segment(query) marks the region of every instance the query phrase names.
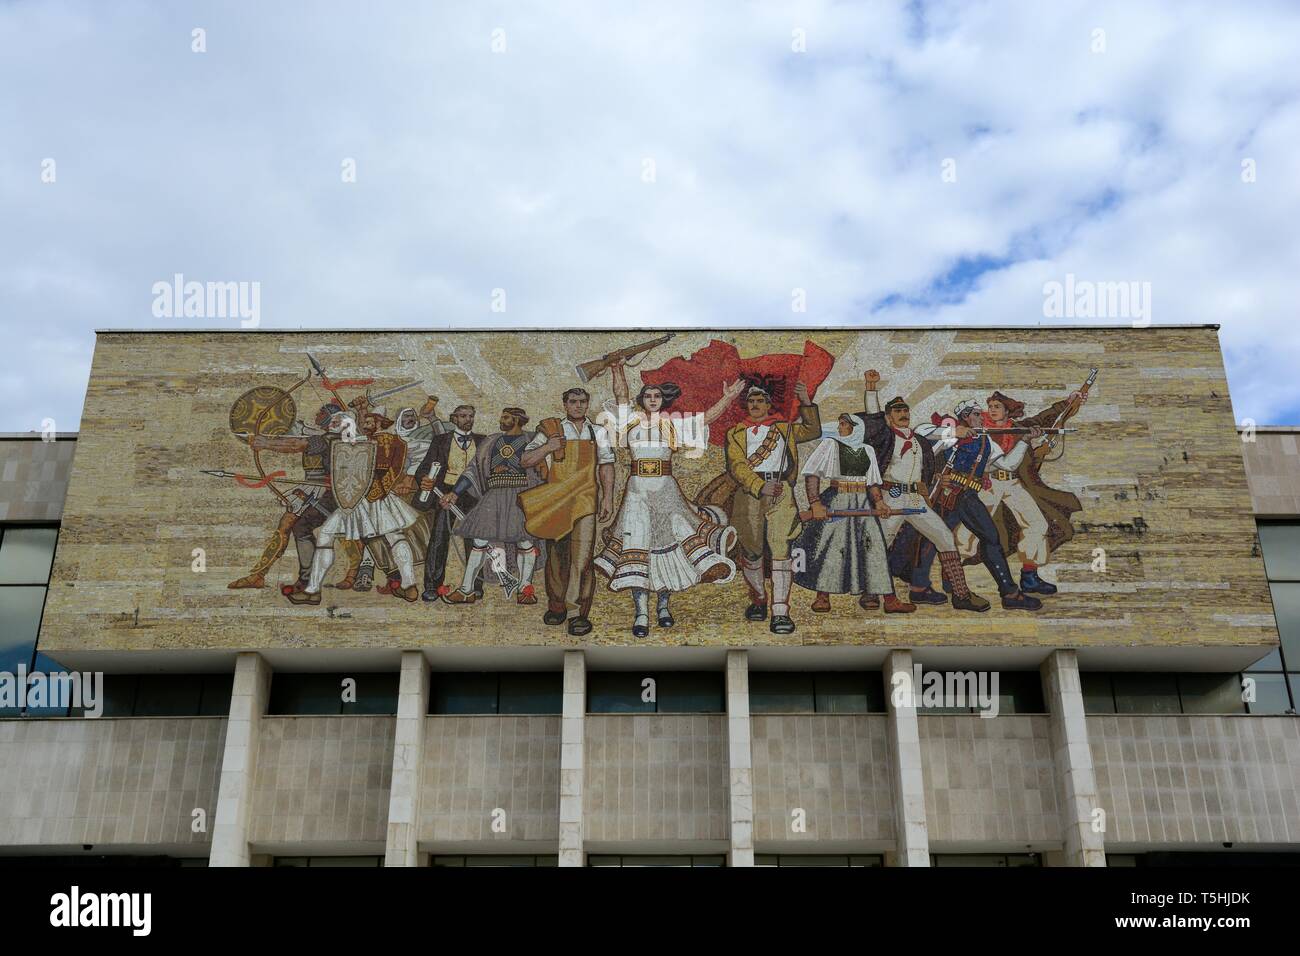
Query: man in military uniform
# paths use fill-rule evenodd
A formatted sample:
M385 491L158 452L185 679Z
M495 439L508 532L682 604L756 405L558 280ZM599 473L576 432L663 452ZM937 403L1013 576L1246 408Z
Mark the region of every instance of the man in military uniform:
M494 545L498 548L498 561L505 546L513 546L516 553L519 584L515 602L522 605L536 604L537 600L531 581L539 553L537 539L525 527L525 516L519 504L519 494L542 483L537 469L523 464L523 456L535 433L523 431L530 418L522 408L509 407L502 410L499 422L501 431L477 443L476 454L450 492L441 499L440 506L445 509L457 504L463 495L473 492L479 500L453 530L453 534L471 541L471 548L460 587L446 594L443 599L450 604L473 604L479 597L472 589Z
M807 386L800 382L794 387L799 402L798 421L785 421L773 414L772 398L762 387L752 386L745 395L747 418L727 430L725 449L726 470L738 487L732 499L730 522L737 530L742 570L751 599L744 618L751 621L763 621L768 615L767 580L764 575L764 551L770 553L771 611L770 632L785 635L795 631L788 604L792 581L791 542L801 532L793 483L799 472L798 444L821 437L821 425L818 407L810 401Z

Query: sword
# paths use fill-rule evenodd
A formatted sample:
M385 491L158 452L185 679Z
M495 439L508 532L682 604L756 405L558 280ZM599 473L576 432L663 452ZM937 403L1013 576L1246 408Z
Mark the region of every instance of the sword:
M376 393L371 393L367 390L366 395L366 399L369 405L373 406L376 400L384 398L423 384L422 380L413 380L404 384Z

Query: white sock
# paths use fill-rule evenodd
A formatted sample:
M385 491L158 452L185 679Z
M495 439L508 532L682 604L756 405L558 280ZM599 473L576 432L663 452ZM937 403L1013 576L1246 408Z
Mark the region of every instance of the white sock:
M538 553L537 547L530 545L525 548L521 543L517 552L520 582L520 589L530 586Z
M390 541L390 548L395 562L399 570L402 589L412 587L415 580L412 551L409 542L403 538L394 543Z
M473 545L466 563L460 590L467 593L472 592L474 581L487 556L487 542L480 542L476 540Z
M312 594L319 593L325 577L334 560L335 556L333 547L322 547L318 546L313 557L313 561L309 581L304 590Z
M788 602L792 581L791 561L789 559L772 561L772 615L777 616L788 616Z

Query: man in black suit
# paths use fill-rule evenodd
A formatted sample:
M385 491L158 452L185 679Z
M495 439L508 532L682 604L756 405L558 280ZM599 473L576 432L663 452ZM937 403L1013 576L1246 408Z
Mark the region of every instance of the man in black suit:
M412 504L417 510L434 513L424 565L424 586L421 598L427 602L436 601L447 589L444 583L447 562L455 517L449 509L439 508L439 494L448 494L475 456L478 445L486 437L473 431L476 410L471 405L460 405L449 416L452 429L434 436L427 452L414 474L418 486ZM457 508L466 513L478 500L468 491L457 498ZM481 598L484 589L481 573L474 582L474 593ZM467 560L470 546L468 539L461 539Z

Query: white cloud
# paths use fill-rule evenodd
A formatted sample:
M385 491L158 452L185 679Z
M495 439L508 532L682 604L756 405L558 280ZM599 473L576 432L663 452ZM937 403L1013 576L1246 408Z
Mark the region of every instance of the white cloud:
M1263 422L1300 419L1300 338L1293 330L1298 274L1300 76L1289 62L1300 33L1300 11L1283 4L621 4L391 6L14 4L0 7L0 203L1 429L37 429L42 418L76 421L95 327L180 326L151 318L151 283L169 277L261 281L263 326L502 324L489 307L492 288L509 290L509 321L525 325L991 322L1041 323L1043 281L1065 276L1152 282L1155 322L1221 322L1236 413ZM1015 264L983 275L960 301L908 306L958 261L1010 257ZM793 287L808 290L807 316L788 311ZM208 53L189 52L192 27L206 28ZM58 183L40 183L40 161L56 158ZM1240 182L1244 157L1257 161L1258 182ZM340 182L343 159L357 160L357 183ZM506 30L507 53L491 53L491 31ZM808 53L791 52L793 30L804 30ZM1105 29L1106 52L1091 53L1094 28ZM940 180L945 158L956 160L957 182ZM870 314L871 306L896 293L900 303ZM645 159L655 161L656 182L642 181Z

